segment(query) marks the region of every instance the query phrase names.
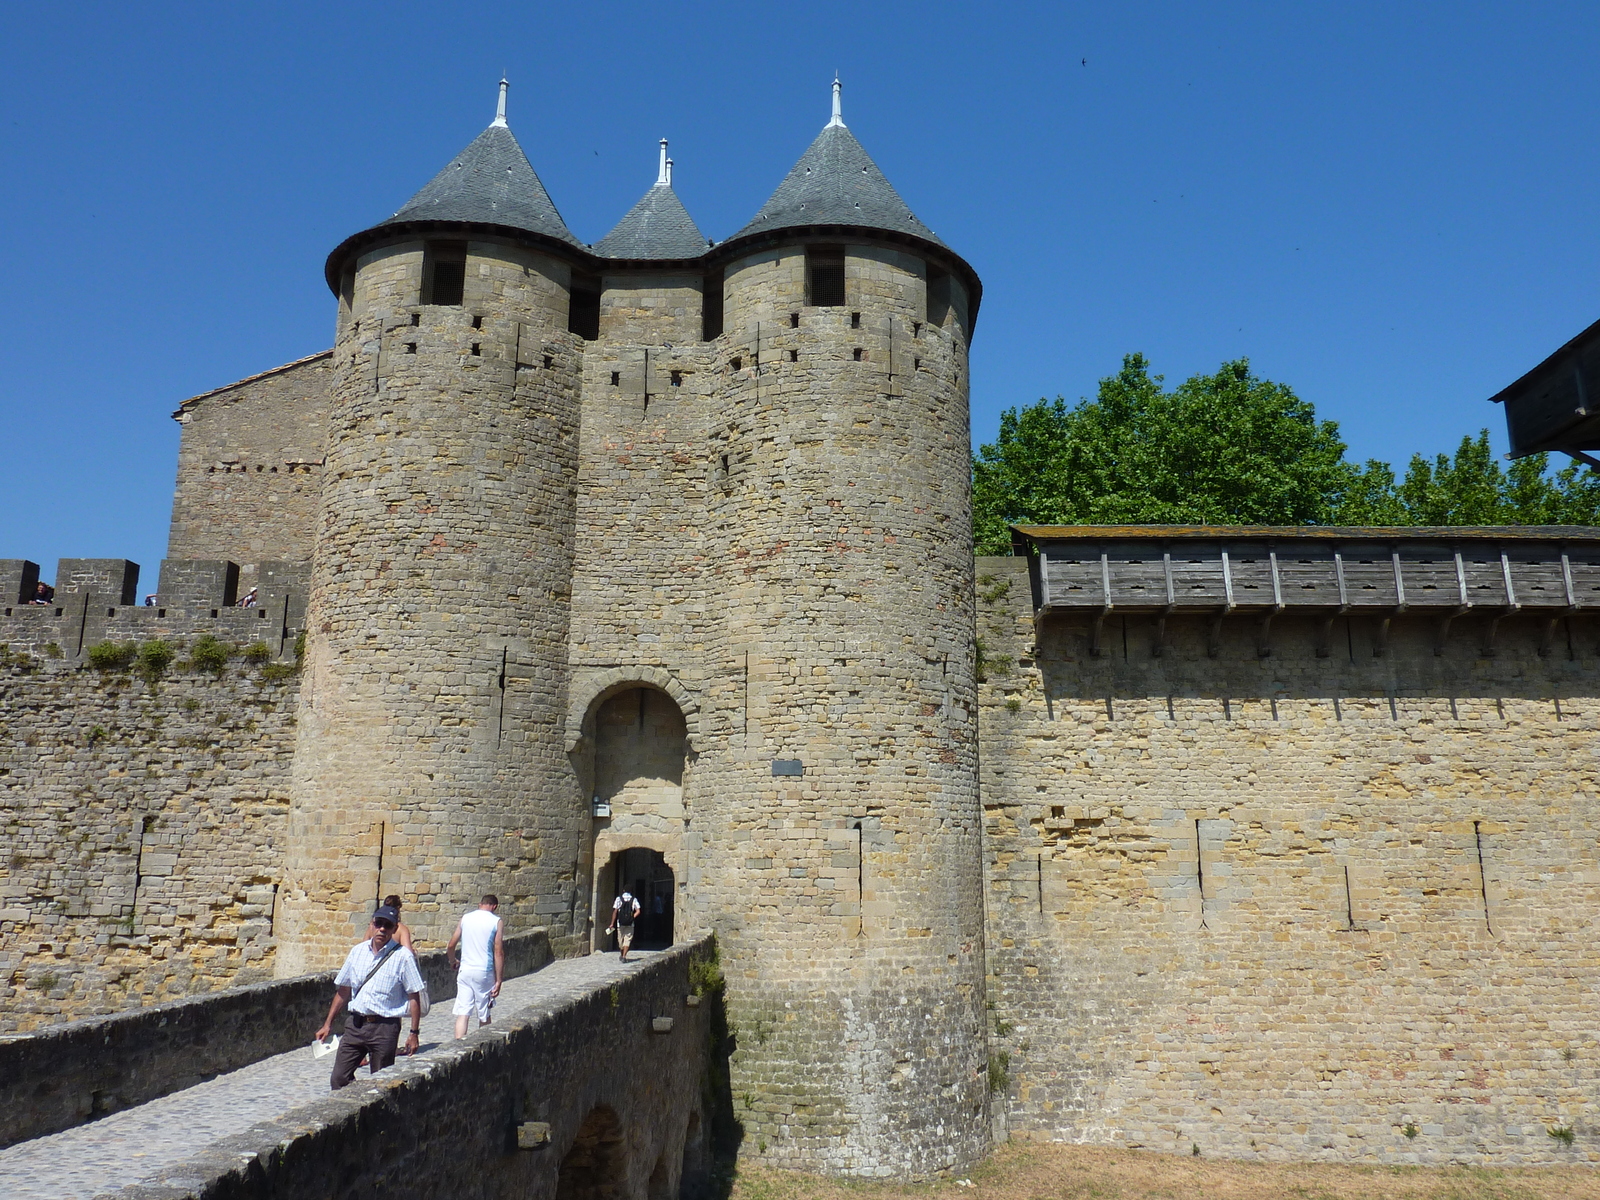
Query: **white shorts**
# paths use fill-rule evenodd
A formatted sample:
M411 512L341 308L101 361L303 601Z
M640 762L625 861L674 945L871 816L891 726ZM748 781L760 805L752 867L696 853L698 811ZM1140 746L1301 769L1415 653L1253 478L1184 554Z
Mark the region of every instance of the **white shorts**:
M466 1016L475 1013L480 1023L489 1021L492 998L490 993L494 985L494 974L481 975L462 972L457 975L457 988L452 1010L453 1016Z

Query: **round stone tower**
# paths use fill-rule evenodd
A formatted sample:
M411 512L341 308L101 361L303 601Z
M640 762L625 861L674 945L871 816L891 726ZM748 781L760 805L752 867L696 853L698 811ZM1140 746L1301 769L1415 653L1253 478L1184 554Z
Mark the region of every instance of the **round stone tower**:
M912 214L840 118L836 83L834 116L750 225L720 247L724 331L718 343L721 432L712 520L720 531L726 656L746 673L744 705L727 753L703 758L697 790L705 867L698 902L722 947L737 1038L732 1087L746 1151L780 1163L853 1175L923 1176L968 1165L986 1152L989 1136L974 638L967 344L980 286L973 271Z
M586 923L587 892L574 884L589 827L563 746L581 340L572 333L572 266L584 257L505 122L505 83L496 121L391 219L346 240L328 257L327 279L340 298L327 456L310 598L277 970L286 975L335 965L359 936L374 900L392 891L404 896L404 916L420 938L440 946L460 912L492 889L517 928L548 924L558 945Z

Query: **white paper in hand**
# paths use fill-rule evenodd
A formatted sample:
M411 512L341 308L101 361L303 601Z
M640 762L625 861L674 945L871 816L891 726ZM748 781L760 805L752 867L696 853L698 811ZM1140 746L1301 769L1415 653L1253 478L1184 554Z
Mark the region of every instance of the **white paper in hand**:
M325 1042L318 1040L312 1042L313 1057L318 1059L335 1052L338 1048L340 1041L340 1037L336 1035Z

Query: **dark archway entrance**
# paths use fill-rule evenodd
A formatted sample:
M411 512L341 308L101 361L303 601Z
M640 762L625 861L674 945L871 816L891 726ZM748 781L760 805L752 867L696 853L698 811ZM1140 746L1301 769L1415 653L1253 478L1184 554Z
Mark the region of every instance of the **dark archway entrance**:
M635 949L663 949L673 944L675 912L675 877L662 854L652 849L636 847L615 851L600 872L597 889L596 928L602 930L609 924L612 903L624 890L637 896L642 910L638 921L633 945ZM603 949L615 949L614 938L604 938Z
M556 1190L556 1200L627 1200L627 1167L623 1133L617 1115L609 1107L597 1107L588 1114L580 1128L573 1144L561 1163Z

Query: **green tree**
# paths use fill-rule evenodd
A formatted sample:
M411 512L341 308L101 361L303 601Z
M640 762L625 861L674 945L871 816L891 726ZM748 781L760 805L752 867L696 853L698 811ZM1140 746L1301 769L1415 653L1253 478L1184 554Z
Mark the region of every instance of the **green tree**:
M1373 460L1356 473L1332 515L1333 523L1351 525L1427 526L1596 524L1600 519L1600 475L1576 462L1551 475L1547 455L1539 454L1519 459L1504 468L1492 455L1487 428L1474 437L1464 437L1454 455L1438 454L1432 461L1414 454L1403 479L1397 483L1389 465Z
M1335 422L1316 420L1314 410L1287 386L1256 378L1245 359L1223 364L1215 374L1194 376L1169 393L1141 355L1127 355L1118 374L1101 381L1096 398L1069 409L1062 398L1004 412L997 441L981 447L973 462L975 536L981 552L1003 553L1009 544L1008 523L1136 523L1301 524L1324 522L1353 480Z

